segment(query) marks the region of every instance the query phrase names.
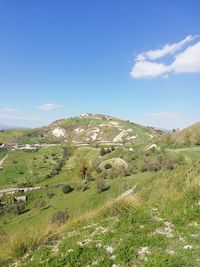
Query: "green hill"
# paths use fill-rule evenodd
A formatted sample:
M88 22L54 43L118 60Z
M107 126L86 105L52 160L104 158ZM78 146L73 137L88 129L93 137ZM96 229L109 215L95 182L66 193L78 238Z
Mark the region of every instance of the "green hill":
M126 121L120 120L110 116L95 114L91 114L87 113L80 116L67 119L63 119L56 121L49 125L45 127L29 130L11 130L1 131L0 136L0 142L34 143L55 143L64 142L69 144L80 145L95 143L103 144L110 143L131 143L148 141L152 139L158 135L158 131L151 128L147 128L143 126L133 123Z

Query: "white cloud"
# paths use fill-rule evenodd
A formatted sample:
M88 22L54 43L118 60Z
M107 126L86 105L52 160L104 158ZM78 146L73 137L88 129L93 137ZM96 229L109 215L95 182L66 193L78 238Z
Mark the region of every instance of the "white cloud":
M194 45L189 47L183 52L177 55L174 61L171 66L172 70L178 73L185 73L200 72L200 42L199 42Z
M63 108L63 105L56 104L52 103L48 103L46 104L45 104L38 106L38 109L47 111L54 110L58 109Z
M159 112L155 113L149 113L145 115L154 119L179 119L180 117L181 116L177 113L173 112Z
M132 69L131 73L129 74L134 78L152 78L165 74L170 70L168 66L166 66L163 64L159 64L154 62L146 61L139 61L137 62L136 62Z
M188 47L182 52L178 54L176 53L174 60L171 64L167 65L163 62L164 63L158 63L154 60L164 56L168 54L173 54L179 50L184 45L193 40L197 37L189 35L183 40L181 42L170 45L169 44L165 45L162 49L158 50L153 50L145 52L136 56L135 60L135 64L134 64L130 73L131 76L136 79L143 78L153 78L161 76L168 77L168 73L189 73L200 72L200 42L197 43Z
M142 53L139 58L141 58L142 55L145 58L149 58L147 59L154 60L163 57L169 54L173 54L177 51L181 49L184 45L193 40L198 36L194 36L190 35L181 41L177 43L171 44L167 44L161 49L156 50L152 50Z

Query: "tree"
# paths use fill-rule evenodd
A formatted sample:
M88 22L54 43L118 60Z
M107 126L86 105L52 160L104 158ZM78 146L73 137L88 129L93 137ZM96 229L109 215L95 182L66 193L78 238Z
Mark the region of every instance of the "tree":
M80 165L78 171L78 176L83 180L84 180L90 177L91 176L90 173L89 167L86 161L82 160L80 163Z

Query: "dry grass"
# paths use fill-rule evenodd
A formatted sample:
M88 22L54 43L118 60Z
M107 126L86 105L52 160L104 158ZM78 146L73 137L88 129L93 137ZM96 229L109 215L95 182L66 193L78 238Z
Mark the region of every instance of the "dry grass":
M0 264L6 261L21 257L26 253L34 250L43 244L46 244L52 240L56 239L63 235L70 230L75 229L99 218L105 216L116 216L124 212L132 212L136 209L140 207L140 203L139 199L135 196L131 196L124 198L120 197L109 201L101 207L77 216L71 218L64 224L60 226L56 226L51 224L47 225L41 225L39 230L33 227L24 232L23 235L21 234L9 235L7 241L0 244Z

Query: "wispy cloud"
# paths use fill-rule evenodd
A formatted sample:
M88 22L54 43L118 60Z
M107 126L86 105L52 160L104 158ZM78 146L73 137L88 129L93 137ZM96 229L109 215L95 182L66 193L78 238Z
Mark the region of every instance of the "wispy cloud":
M48 104L43 104L37 107L38 109L46 111L49 111L58 109L63 108L63 105L61 105L53 103L46 103Z
M18 112L21 110L14 108L7 107L5 108L0 108L0 112Z
M136 79L143 78L153 78L161 76L165 76L166 74L173 73L194 73L200 72L200 42L195 43L195 44L188 47L183 51L177 54L176 52L189 42L195 39L198 36L193 36L189 35L183 40L178 43L170 44L165 45L162 49L158 50L151 50L140 54L135 58L135 62L130 73L131 77ZM159 63L154 60L163 57L169 54L175 54L172 63L168 65L164 63Z
M190 42L196 38L198 36L194 36L190 35L181 41L177 43L169 44L164 45L163 48L155 50L151 50L143 53L137 56L138 60L144 59L147 58L151 60L154 60L165 56L169 54L173 54L177 51L179 50L185 45L189 42Z
M34 117L26 116L28 117L24 116L18 116L6 114L0 114L0 118L4 119L13 120L28 121L40 121L42 120L38 117Z
M173 112L159 112L155 113L148 113L145 115L153 119L179 119L180 117L181 116L177 113Z

